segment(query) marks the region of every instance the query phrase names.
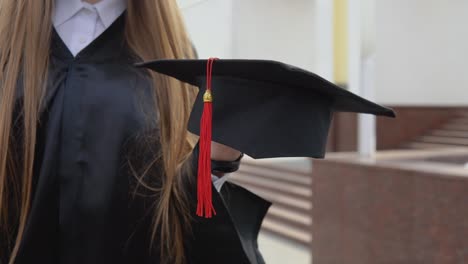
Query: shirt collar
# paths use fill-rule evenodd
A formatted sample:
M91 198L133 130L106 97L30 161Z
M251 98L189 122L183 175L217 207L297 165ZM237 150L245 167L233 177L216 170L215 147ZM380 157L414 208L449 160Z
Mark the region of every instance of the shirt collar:
M57 27L61 25L74 16L77 12L83 8L83 3L79 0L55 0L55 5L53 17L53 23L55 27Z
M106 28L110 26L126 9L127 5L127 0L101 0L101 1L95 4L94 6L98 12L99 16L100 16L101 20ZM141 0L136 0L139 1Z
M106 28L110 26L125 10L127 6L127 0L101 0L101 1L93 5L97 11L102 22ZM71 18L84 7L90 5L80 0L55 0L55 8L53 18L53 23L56 28Z

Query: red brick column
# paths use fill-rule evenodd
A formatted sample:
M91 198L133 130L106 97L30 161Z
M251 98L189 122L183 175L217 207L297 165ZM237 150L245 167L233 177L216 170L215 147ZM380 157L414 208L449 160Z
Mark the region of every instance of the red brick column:
M349 162L331 159L327 161L318 161L314 163L313 171L312 196L313 207L312 214L312 252L314 264L376 264L380 263L397 264L424 264L437 263L450 264L455 263L459 264L468 263L468 176L423 172L411 169L403 169L386 165L368 164L359 161Z

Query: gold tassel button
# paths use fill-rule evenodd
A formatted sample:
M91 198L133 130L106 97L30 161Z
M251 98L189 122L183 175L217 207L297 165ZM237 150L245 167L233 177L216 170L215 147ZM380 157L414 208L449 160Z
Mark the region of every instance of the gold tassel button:
M212 102L213 100L213 98L210 90L206 90L203 96L203 101L206 102Z

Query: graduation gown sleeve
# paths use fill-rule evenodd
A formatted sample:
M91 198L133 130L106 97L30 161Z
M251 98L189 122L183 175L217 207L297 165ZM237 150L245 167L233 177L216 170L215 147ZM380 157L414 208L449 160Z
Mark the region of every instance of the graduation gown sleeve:
M265 263L258 249L257 239L260 227L264 217L270 205L269 202L241 187L227 181L223 186L219 194L212 185L213 201L213 205L216 211L216 216L209 218L203 218L195 216L192 225L193 233L190 237L189 250L192 261L191 263L221 263L232 264L236 263L257 264ZM192 187L192 211L195 212L196 206L196 192ZM198 145L193 152L193 160L197 162L198 152ZM196 162L194 162L195 174L196 176Z
M221 189L221 195L225 205L237 230L245 253L252 264L261 264L265 263L262 255L258 247L258 236L262 222L271 204L270 202L262 198L242 187L230 182L226 182Z

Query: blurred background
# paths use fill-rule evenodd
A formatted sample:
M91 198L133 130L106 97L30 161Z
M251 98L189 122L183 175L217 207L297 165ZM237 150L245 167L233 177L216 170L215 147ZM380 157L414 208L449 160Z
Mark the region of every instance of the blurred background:
M274 203L266 216L259 239L259 245L267 263L468 263L468 112L468 1L461 0L183 0L179 1L188 29L200 57L270 59L284 62L307 69L360 95L395 109L397 116L396 120L344 113L335 115L329 137L327 158L322 161L299 158L254 161L247 158L240 171L230 176L230 180L240 184Z

